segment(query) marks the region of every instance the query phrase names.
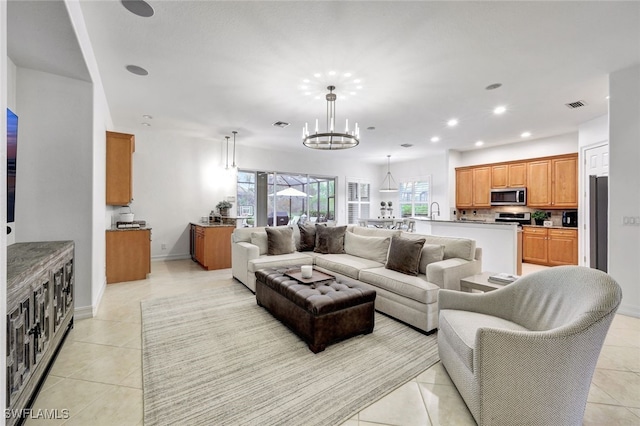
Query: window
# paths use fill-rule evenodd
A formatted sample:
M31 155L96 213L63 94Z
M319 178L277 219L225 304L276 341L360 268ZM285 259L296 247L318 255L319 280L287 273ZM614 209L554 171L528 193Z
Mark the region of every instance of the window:
M250 171L238 171L237 187L238 191L238 214L244 217L244 226L285 225L307 220L313 222L324 222L335 219L335 177L326 177L301 174L293 174L276 172ZM278 194L285 190L294 191L292 195ZM243 211L248 214L242 215Z
M431 184L431 176L421 178L405 182L400 182L399 187L399 198L401 214L401 217L429 217L430 188Z
M364 182L358 179L348 178L347 181L347 220L348 224L358 224L358 218L370 218L370 183Z

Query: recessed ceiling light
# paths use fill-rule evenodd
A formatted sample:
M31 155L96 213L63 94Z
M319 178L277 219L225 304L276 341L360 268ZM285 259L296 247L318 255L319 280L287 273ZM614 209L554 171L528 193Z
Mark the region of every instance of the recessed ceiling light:
M344 77L346 77L348 78L352 76L352 73L346 73L345 72Z
M484 145L484 142L481 140L477 140L479 141L475 142L475 146L480 146Z
M332 76L336 75L336 71L329 71L328 75L329 74L331 76Z
M521 137L526 138L531 136L531 132L527 131L524 132L520 134Z
M137 75L144 76L148 75L148 71L145 69L139 66L135 65L128 65L127 64L126 69L130 72Z
M303 90L309 89L308 88L308 86L304 85L302 85L299 87Z
M441 141L439 140L441 139L437 136L435 136L431 138L430 141L434 143L437 142Z
M449 127L453 127L457 125L458 124L458 120L454 118L451 118L447 123L447 124Z
M144 122L140 124L144 125L142 126L150 127L151 125L150 123Z
M500 115L507 111L505 106L496 106L498 107L494 108L493 113L497 115Z
M145 115L142 116L143 118L148 119L152 119L154 118L150 115L145 114Z
M310 92L304 92L304 95L309 95L312 93Z
M315 72L314 77L318 78L321 77L321 73L316 73Z
M500 83L493 83L495 84L491 84L485 87L486 90L494 90L501 87L503 85Z
M122 5L128 10L132 13L138 16L143 17L150 17L154 15L154 11L152 7L145 1L141 0L121 0Z
M311 81L309 79L305 79L304 78L303 83L308 83Z

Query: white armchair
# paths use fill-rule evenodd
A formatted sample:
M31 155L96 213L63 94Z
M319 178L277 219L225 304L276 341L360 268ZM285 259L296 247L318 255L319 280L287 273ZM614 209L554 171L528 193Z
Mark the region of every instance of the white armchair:
M607 331L622 298L620 286L608 275L597 270L576 266L559 266L528 275L501 289L487 293L465 293L449 290L439 291L439 320L438 343L440 359L479 425L511 425L516 424L539 425L581 425L593 374Z

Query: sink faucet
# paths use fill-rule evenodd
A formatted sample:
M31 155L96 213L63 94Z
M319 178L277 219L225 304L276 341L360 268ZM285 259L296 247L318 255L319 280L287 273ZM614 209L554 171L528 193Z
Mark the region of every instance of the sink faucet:
M437 216L440 216L440 207L438 203L436 202L432 202L430 206L429 211L431 212L430 217L431 215L431 220L434 220L434 217L437 213ZM434 203L437 207L437 211L434 211L433 207Z

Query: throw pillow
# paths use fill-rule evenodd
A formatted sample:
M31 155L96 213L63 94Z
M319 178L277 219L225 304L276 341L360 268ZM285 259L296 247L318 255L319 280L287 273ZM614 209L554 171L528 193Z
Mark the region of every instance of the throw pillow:
M427 266L431 263L442 261L444 257L444 246L436 244L427 244L425 243L422 249L420 260L419 270L421 274L426 274L426 270Z
M344 247L345 253L355 256L383 263L386 261L391 238L389 237L375 237L358 235L352 232L347 231L345 234Z
M276 228L270 228L266 228L267 240L267 255L276 255L293 253L295 250L295 245L293 237L293 228L284 228L280 227Z
M268 249L268 243L267 236L266 232L255 232L251 234L251 244L258 246L259 250L259 254L262 255L266 254Z
M308 223L302 224L298 223L298 226L300 234L300 243L297 251L314 251L316 239L316 228L314 224Z
M329 227L318 224L316 224L316 239L314 252L325 254L340 254L344 253L344 243L346 228L346 226L333 227Z
M392 237L391 240L388 259L385 267L389 269L409 275L417 276L419 272L420 257L425 240L426 239L407 239L399 237Z

